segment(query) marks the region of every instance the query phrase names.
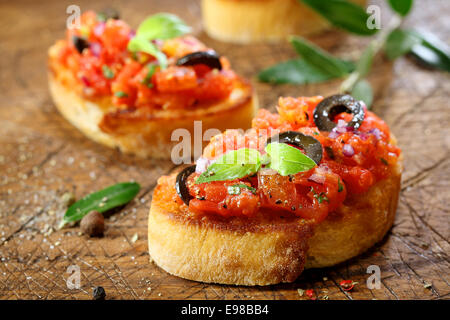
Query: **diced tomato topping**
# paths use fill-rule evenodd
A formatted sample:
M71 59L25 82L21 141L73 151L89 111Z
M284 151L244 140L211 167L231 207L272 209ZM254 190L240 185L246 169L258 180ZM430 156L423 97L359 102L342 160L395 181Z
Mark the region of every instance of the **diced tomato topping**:
M203 43L191 36L186 36L165 40L155 40L154 44L166 55L170 66L164 70L158 67L150 79L146 79L148 62L157 63L156 58L144 52L130 53L127 48L129 42L134 36L134 32L123 20L109 19L105 22L98 19L96 13L92 11L87 11L81 17L81 28L67 30L67 37L58 55L58 62L70 70L78 81L81 88L80 92L87 98L99 97L113 95L113 103L118 106L133 108L168 109L181 109L206 105L214 101L219 101L227 98L233 89L236 78L226 58L221 57L222 70L214 70L207 66L201 65L184 67L174 65L177 59L192 52L209 50ZM84 38L90 47L84 49L82 53L78 52L73 43L73 36ZM108 68L105 74L105 67Z
M358 130L349 130L335 135L317 130L313 118L313 111L323 97L301 97L299 98L279 98L278 114L274 114L264 109L260 109L252 124L252 129L244 133L238 130L228 130L221 134L212 138L209 144L204 150L203 157L210 159L215 159L228 151L243 148L252 148L263 152L268 137L289 130L296 131L315 137L323 146L323 155L320 165L306 172L301 172L293 176L282 176L277 173L263 168L258 174L257 179L248 177L238 180L239 183L250 183L256 190L255 194L248 192L243 193L239 196L226 194L227 186L237 181L219 181L197 185L191 190L201 190L205 200L192 200L188 208L198 213L213 213L225 216L242 214L251 215L262 209L266 209L284 215L288 214L319 222L324 220L328 214L340 207L348 194L360 194L366 192L378 181L388 176L400 153L400 149L391 143L389 129L383 121L370 111L365 110L365 118ZM225 199L238 199L229 211L219 206ZM343 113L335 117L334 121L343 120L347 122L351 120L351 115Z

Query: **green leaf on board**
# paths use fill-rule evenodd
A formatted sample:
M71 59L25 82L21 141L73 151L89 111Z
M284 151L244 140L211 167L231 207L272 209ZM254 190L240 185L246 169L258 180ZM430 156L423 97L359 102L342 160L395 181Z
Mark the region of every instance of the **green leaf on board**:
M63 218L61 225L62 226L70 222L75 222L81 220L85 215L94 210L102 213L118 206L124 205L130 201L136 196L140 189L140 184L133 182L126 182L124 183L119 183L88 195L76 202L68 208Z

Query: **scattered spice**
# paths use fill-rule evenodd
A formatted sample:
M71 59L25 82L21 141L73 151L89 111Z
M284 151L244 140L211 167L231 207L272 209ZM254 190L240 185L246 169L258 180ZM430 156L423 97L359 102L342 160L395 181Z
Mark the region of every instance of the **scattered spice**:
M96 300L104 300L106 296L106 294L104 288L100 286L93 288L93 299Z
M315 296L314 290L313 289L309 289L305 291L306 295L306 297L307 295L309 299L314 300L316 299Z
M83 217L80 224L81 230L83 233L88 235L92 237L95 236L102 236L104 231L104 218L102 214L97 211L91 211L90 213Z
M430 283L425 282L424 287L426 289L431 289L432 288L432 284Z
M358 282L356 282L352 280L342 280L340 283L341 288L345 291L351 291Z

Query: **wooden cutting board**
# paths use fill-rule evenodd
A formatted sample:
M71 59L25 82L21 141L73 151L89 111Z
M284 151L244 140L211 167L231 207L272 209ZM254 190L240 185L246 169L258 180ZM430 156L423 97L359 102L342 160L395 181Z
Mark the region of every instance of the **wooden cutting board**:
M405 164L401 194L395 225L387 237L367 253L333 268L306 271L295 283L252 288L206 284L183 280L169 275L150 262L147 250L146 224L153 188L158 177L171 171L174 165L166 161L143 160L124 155L94 143L86 138L59 115L49 97L46 79L46 49L57 39L64 36L67 2L53 0L43 5L36 1L3 1L0 6L0 143L0 299L90 299L94 286L104 286L108 299L306 299L299 296L297 289L312 289L320 299L448 299L450 295L449 225L450 181L449 141L450 115L448 106L450 83L448 74L421 68L408 59L402 58L393 64L379 57L369 80L376 90L374 111L388 122L403 149ZM278 96L328 95L337 91L340 81L333 81L319 85L297 86L290 85L274 86L258 83L255 78L258 71L277 62L292 58L295 54L288 44L243 46L221 43L211 39L201 31L200 10L198 1L113 1L112 5L119 9L123 18L134 27L148 15L162 10L178 14L195 28L196 34L206 43L228 57L237 72L253 80L261 105L274 111ZM136 200L106 219L107 231L102 239L91 239L79 235L78 227L55 231L65 209L61 195L71 191L78 198L109 185L131 179L141 182L142 190ZM450 3L446 1L416 0L414 11L407 21L408 25L434 32L444 41L449 42L450 28L448 21ZM343 57L352 58L360 52L367 39L335 32L312 39L321 46ZM366 285L367 269L371 264L381 267L381 289L369 290ZM71 274L67 272L71 265L79 266L81 272L80 289L69 289L66 282ZM77 1L83 10L104 8L111 1ZM338 285L343 278L359 282L352 292L345 292ZM383 1L375 1L383 7L383 22L389 18Z

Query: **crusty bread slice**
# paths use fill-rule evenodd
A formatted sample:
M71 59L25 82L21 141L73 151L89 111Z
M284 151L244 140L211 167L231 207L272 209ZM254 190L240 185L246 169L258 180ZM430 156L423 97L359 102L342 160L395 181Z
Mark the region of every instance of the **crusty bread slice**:
M90 101L82 97L73 90L55 79L52 73L49 73L49 84L51 95L56 106L64 117L88 137L97 142L113 148L118 147L123 153L129 153L148 158L170 158L172 147L180 142L171 140L172 132L179 128L187 129L191 135L192 149L194 141L194 121L202 120L202 130L204 131L210 128L216 128L223 131L229 128L240 128L245 129L249 128L257 108L257 101L250 85L244 82L238 82L230 96L227 100L205 109L159 111L152 113L141 113L139 109L133 112L122 112L113 106L110 99L105 99L97 101Z
M316 13L297 0L202 0L202 8L203 24L205 29L210 36L218 40L227 42L246 43L265 41L273 42L285 39L288 35L308 35L316 33L330 27L328 23ZM361 5L365 5L367 0L350 0Z
M314 227L311 223L299 218L284 218L263 214L249 219L243 218L222 219L211 215L199 218L190 213L186 205L180 205L176 202L175 175L160 178L154 193L148 221L148 241L150 254L155 263L169 273L187 279L204 282L239 285L265 285L294 281L305 268L332 266L360 254L382 239L393 223L400 189L401 160L392 170L390 177L377 183L365 194L349 196L341 207L335 212L330 213L326 220Z

